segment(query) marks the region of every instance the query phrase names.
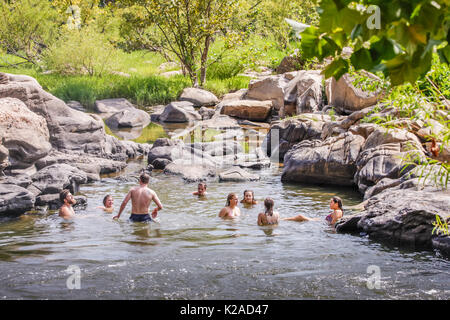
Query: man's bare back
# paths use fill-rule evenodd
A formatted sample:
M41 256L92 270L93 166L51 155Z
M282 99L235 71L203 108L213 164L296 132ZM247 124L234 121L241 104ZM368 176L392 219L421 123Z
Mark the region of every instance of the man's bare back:
M155 199L155 203L158 205L159 200L155 192L149 188L140 186L139 187L135 187L130 190L132 205L132 213L137 214L148 214L149 208L152 200Z
M151 220L148 214L149 208L152 201L154 201L157 206L152 213L152 218L156 218L158 210L162 210L162 205L155 191L147 187L149 180L149 176L146 174L142 174L139 179L140 179L139 186L132 188L128 193L122 203L118 215L112 219L118 219L125 208L130 198L132 202L132 214L130 219L136 221L149 221Z

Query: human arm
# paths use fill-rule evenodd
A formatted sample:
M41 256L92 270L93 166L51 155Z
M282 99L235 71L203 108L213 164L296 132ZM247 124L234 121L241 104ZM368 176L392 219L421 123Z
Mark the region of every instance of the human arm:
M121 214L125 208L128 202L131 198L131 190L130 190L124 199L120 207L120 209L118 215L112 218L115 220L115 219L119 219Z
M163 207L156 193L154 193L153 196L153 200L157 206L152 212L152 218L156 218L158 211L163 209Z
M257 220L257 224L260 226L261 226L265 223L263 223L263 218L264 214L262 213L261 212L258 216Z

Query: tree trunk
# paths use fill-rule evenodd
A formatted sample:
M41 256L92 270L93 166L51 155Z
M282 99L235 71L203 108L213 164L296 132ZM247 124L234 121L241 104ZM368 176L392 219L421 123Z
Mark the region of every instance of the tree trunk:
M209 36L205 38L205 46L202 54L201 61L201 67L200 84L202 87L206 80L207 62L209 48L211 37L209 37Z

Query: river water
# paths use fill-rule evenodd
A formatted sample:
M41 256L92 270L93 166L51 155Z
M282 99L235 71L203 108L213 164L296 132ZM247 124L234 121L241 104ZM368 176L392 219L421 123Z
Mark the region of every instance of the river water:
M208 182L207 198L199 198L192 195L196 188L196 183L185 183L181 178L154 171L149 186L156 191L164 206L156 221L149 224L128 222L131 203L118 221L113 221L112 215L97 209L106 194L112 194L115 201L115 215L129 188L137 184L132 174L145 166L145 161L131 161L121 176L103 177L101 181L81 186L81 192L89 199L86 209L77 211L76 218L69 222L62 221L56 213L22 215L18 218L4 218L0 223L0 299L442 299L450 299L450 261L434 251L414 251L389 246L373 241L362 235L337 234L323 220L329 212L329 198L339 194L345 206L356 205L363 200L357 191L347 188L280 183L281 169L270 168L258 172L261 176L261 181L246 183ZM302 222L281 221L278 226L260 227L256 223L258 213L262 211L262 202L266 196L272 197L282 218L301 213L310 217L319 217L322 221ZM228 192L236 192L241 200L244 189L252 189L259 203L251 208L241 207L242 216L234 221L224 221L216 216L225 204Z

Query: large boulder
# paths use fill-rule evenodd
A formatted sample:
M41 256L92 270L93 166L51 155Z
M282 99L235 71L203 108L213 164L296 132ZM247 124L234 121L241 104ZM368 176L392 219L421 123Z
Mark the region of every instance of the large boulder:
M437 191L393 188L389 188L381 193L369 199L365 206L365 210L357 214L343 217L336 225L336 230L340 232L357 233L364 232L371 238L385 241L393 245L402 245L412 247L415 249L428 248L434 247L447 250L447 254L450 254L448 243L437 237L435 233L432 233L436 219L437 214L441 221L447 221L450 217L450 195L449 191Z
M272 107L272 101L268 100L264 101L248 100L237 100L231 101L224 102L222 106L221 113L229 116L255 121L265 121L270 114Z
M309 140L320 139L323 127L330 118L322 115L304 114L299 117L285 120L275 123L271 127L263 142L262 147L266 152L269 157L278 152L280 161L283 161L285 154L296 144L304 140Z
M202 89L196 88L185 88L182 92L179 98L180 101L188 101L192 103L195 107L209 106L213 106L217 104L219 101L217 97L212 93L208 91Z
M31 112L23 102L14 98L0 98L0 135L3 145L8 151L10 166L11 169L26 168L34 164L35 161L47 155L51 148L49 140L49 133L46 121L43 117Z
M85 184L88 180L86 173L75 167L67 164L54 164L44 168L31 176L33 182L27 189L35 195L35 196L47 194L55 194L60 192L64 189L68 189L73 193L78 192L80 184Z
M25 188L11 184L0 184L0 214L22 214L27 211L33 209L35 201L35 196Z
M105 134L103 122L100 118L69 108L63 101L44 91L34 78L26 76L7 74L9 79L7 84L0 85L0 98L5 97L16 98L20 100L27 106L29 110L42 117L46 120L48 130L50 137L50 142L53 147L62 150L74 150L97 154L104 154L105 144Z
M281 76L271 76L265 78L261 80L254 80L250 81L250 82L246 96L246 99L253 99L261 101L271 100L273 106L276 111L280 110L284 105L284 89L289 81L285 77Z
M159 117L159 122L172 122L177 123L190 122L194 122L202 119L201 115L195 110L192 103L187 101L176 101L178 102L173 102L167 105L162 113Z
M332 137L324 141L318 140L305 140L299 143L286 153L284 160L284 168L281 176L282 181L299 182L318 184L328 184L350 186L354 184L353 179L357 169L356 164L356 160L364 141L363 137L349 133L345 133L337 137Z
M314 70L308 71L303 70L298 73L296 77L290 81L284 89L285 94L284 97L284 108L281 109L280 116L284 116L287 110L289 110L289 106L295 106L296 114L315 112L320 111L323 105L322 96L322 85L323 77L319 71Z
M364 109L364 108L375 105L382 97L382 93L378 91L373 93L365 92L360 89L355 87L352 83L352 77L348 74L344 74L337 82L334 77L332 77L326 81L326 92L328 103L341 112L351 112ZM375 77L372 81L378 81Z
M397 179L408 172L405 168L405 159L419 157L419 159L424 159L424 154L419 140L415 135L404 130L396 129L386 129L378 126L367 138L356 161L357 171L354 178L360 192L364 194L368 187L372 187L384 178Z
M134 108L132 109L126 109L115 113L104 121L110 128L125 128L142 127L146 127L150 122L150 115L145 111Z

